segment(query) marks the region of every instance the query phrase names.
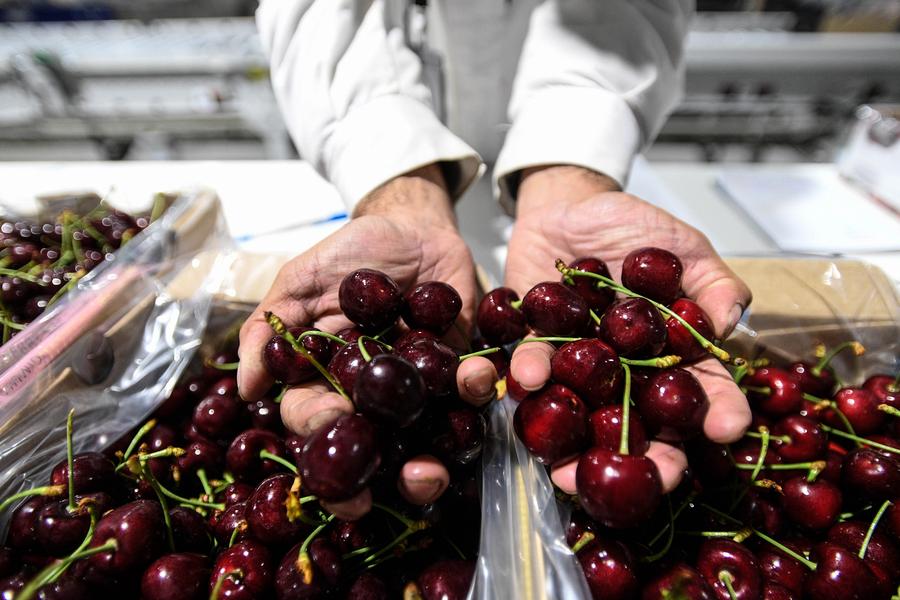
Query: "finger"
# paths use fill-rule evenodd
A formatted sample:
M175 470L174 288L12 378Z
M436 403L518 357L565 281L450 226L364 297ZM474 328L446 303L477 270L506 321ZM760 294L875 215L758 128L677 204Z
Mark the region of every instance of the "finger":
M680 482L688 465L687 457L681 450L663 442L656 441L652 441L648 450L645 455L652 459L658 468L662 481L663 493L668 493L674 490Z
M370 490L367 488L349 500L338 502L331 502L321 501L320 504L329 512L333 514L338 518L347 521L354 521L359 519L366 515L371 509L372 505L372 498Z
M687 368L699 381L707 394L710 404L704 423L704 432L711 441L723 444L736 441L742 437L750 425L752 417L746 397L742 393L725 367L717 359L709 358Z
M432 503L438 499L448 487L450 476L445 466L436 457L429 455L419 455L406 462L401 470L398 481L398 489L403 497L412 504L423 505Z
M254 313L243 325L240 332L239 361L237 376L237 380L239 395L246 401L256 401L270 388L274 381L265 368L262 355L263 349L268 341L274 334L271 328L261 314Z
M519 384L523 388L528 391L534 391L541 388L549 379L551 374L551 367L550 360L555 350L551 344L544 342L527 342L519 345L515 350L512 357L510 369L512 376Z
M568 462L555 466L551 468L551 480L559 489L568 494L573 495L577 494L576 479L576 473L578 462L578 457Z
M491 361L481 355L461 361L457 371L457 384L460 397L465 401L475 406L482 406L491 400L496 392L495 384L499 378L496 369Z
M354 410L352 403L329 388L325 384L317 382L288 390L282 399L280 406L282 420L287 428L298 435L307 436L345 414L352 414Z
M726 339L740 319L743 312L752 300L752 294L746 285L715 252L707 240L703 258L690 262L684 273L682 286L686 295L696 301L710 317L715 333L719 339Z

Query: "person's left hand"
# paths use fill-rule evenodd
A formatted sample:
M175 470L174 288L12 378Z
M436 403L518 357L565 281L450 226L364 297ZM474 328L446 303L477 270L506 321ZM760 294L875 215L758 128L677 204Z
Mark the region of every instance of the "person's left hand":
M554 266L557 258L567 262L583 257L595 257L605 261L617 281L623 260L630 251L647 246L661 247L678 255L684 266L682 290L702 307L711 318L717 338L724 339L732 330L751 299L750 291L722 260L702 233L664 211L634 196L621 192L614 181L593 171L573 166L549 166L524 171L518 193L517 218L509 244L504 283L522 297L534 285L542 281L559 281L560 275ZM711 404L704 423L704 432L710 440L721 443L733 442L742 437L752 418L746 400L723 365L712 357L687 367L703 385ZM514 353L511 365L512 376L527 390L538 390L550 378L550 359L555 349L549 344L535 342L521 345ZM647 454L658 466L666 493L677 486L687 465L685 453L673 446L654 440ZM552 469L552 479L563 491L574 494L577 459Z

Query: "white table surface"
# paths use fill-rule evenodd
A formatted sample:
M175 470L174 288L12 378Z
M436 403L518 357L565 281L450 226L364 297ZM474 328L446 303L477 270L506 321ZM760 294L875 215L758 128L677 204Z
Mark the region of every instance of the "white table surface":
M315 225L307 224L344 211L336 191L307 164L299 161L183 161L179 162L22 162L0 163L0 205L25 213L33 211L35 195L69 191L91 190L108 197L111 203L126 210L147 207L154 192L205 186L215 189L221 198L228 227L243 248L252 251L295 255L341 226L341 220ZM778 246L761 231L715 185L721 165L690 163L650 163L638 160L628 190L660 206L705 232L719 252L727 256L779 254ZM460 226L477 260L494 279L500 280L505 253L505 243L512 222L491 199L489 180L485 177L459 202ZM900 282L900 252L863 255L886 271L896 281ZM783 165L761 164L749 167L771 173L803 169L834 170L833 165Z

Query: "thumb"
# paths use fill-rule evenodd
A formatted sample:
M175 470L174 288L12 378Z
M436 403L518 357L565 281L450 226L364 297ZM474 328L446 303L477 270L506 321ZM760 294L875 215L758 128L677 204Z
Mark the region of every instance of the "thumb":
M716 336L720 339L727 338L752 300L752 294L747 286L710 247L710 255L693 263L685 272L682 286L686 294L695 300L711 319Z

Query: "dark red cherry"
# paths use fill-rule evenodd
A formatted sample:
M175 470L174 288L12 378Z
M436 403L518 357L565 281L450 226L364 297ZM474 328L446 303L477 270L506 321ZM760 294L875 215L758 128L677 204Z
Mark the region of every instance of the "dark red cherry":
M511 372L508 372L505 379L507 392L512 399L519 402L529 395L531 393L519 384L517 380L513 377Z
M446 417L435 417L438 421L438 428L433 439L432 444L437 455L446 461L461 464L467 464L480 455L484 438L486 425L484 419L479 412L466 406L461 407L447 411Z
M221 465L223 461L223 450L216 444L207 440L199 439L190 443L185 449L185 454L176 459L176 463L181 472L182 478L192 476L199 469L204 469L208 475L221 471Z
M238 541L250 537L246 515L247 509L247 503L246 502L238 502L227 507L225 511L214 513L210 518L210 526L215 537L219 544L227 547L232 541Z
M256 541L248 539L239 542L223 551L216 559L209 581L208 590L212 592L220 578L224 580L220 588L219 598L237 600L253 600L265 597L273 584L273 564L268 548Z
M492 344L497 345L504 345L524 337L527 331L526 316L518 309L514 308L511 303L520 299L513 289L501 287L488 292L482 299L478 307L476 319L478 328L482 336Z
M803 392L811 394L815 396L825 398L830 397L834 389L836 382L833 372L829 369L824 369L817 375L813 372L815 365L802 361L798 361L791 364L788 369L795 379Z
M101 492L82 496L76 496L75 510L69 511L67 498L51 501L43 506L37 516L35 531L40 544L44 551L53 556L61 557L71 553L81 544L88 531L91 522L89 505L92 505L97 515L101 515L113 506L113 500L108 494Z
M374 357L360 368L355 381L353 391L353 400L358 411L375 422L396 427L405 427L413 423L425 409L426 391L423 379L413 364L397 355L383 354Z
M44 496L33 496L21 503L12 513L7 533L6 544L16 550L24 552L37 550L39 546L36 531L38 516L41 509L49 502L54 500Z
M766 414L776 416L789 414L798 412L803 404L802 390L796 380L788 371L775 367L761 367L744 378L741 383L746 386L758 388L769 388L769 393L751 390L747 395L750 402Z
M339 330L335 335L349 344L353 344L357 342L358 338L367 334L357 327L353 326L354 327L349 327Z
M374 331L381 330L396 321L403 306L403 298L397 285L389 276L382 272L370 269L360 269L348 274L342 281L338 292L340 308L347 317L365 330Z
M505 377L508 372L510 364L510 354L505 348L500 347L498 351L492 353L484 356L493 363L499 377ZM489 349L494 347L484 338L478 337L472 340L471 344L472 352Z
M883 403L898 409L900 409L900 386L894 386L894 377L886 375L873 375L867 379L862 387L874 394L879 403Z
M21 566L18 553L6 546L0 546L0 578L5 578L15 573Z
M801 596L797 593L773 582L765 582L762 594L762 600L800 600Z
M900 543L900 498L893 501L892 505L888 508L883 517L885 521L886 530L890 532L898 543Z
M888 455L867 447L861 447L853 450L845 456L842 471L843 488L876 499L890 499L900 496L900 461L892 455Z
M827 480L817 480L809 483L806 476L802 475L787 480L783 485L783 504L785 512L793 522L807 529L818 530L826 529L835 523L841 512L842 495L839 488Z
M630 298L613 303L603 315L598 328L599 336L606 342L621 356L632 358L646 358L658 355L663 350L666 340L666 329L665 322L657 309L644 298Z
M662 353L669 355L676 355L681 357L683 362L698 360L705 357L708 353L684 326L680 321L673 316L669 316L666 320L666 345ZM713 341L715 337L710 319L703 309L693 301L686 298L679 298L672 304L671 309L682 318L707 340Z
M645 585L642 592L641 600L668 600L681 597L692 600L713 600L714 596L712 591L697 571L683 563L678 563L666 570L660 575Z
M615 292L608 287L598 286L598 280L584 276L572 276L571 280L574 291L584 299L590 309L599 315L615 300ZM576 269L604 276L611 279L611 274L604 261L594 258L580 258L568 264L569 268ZM567 283L565 276L562 283Z
M576 454L586 447L589 441L588 420L588 411L584 404L573 391L560 384L552 384L537 392L531 394L518 404L514 416L514 428L519 438L530 452L544 464L551 465Z
M838 391L834 397L834 401L837 407L847 418L856 434L864 436L878 431L884 423L886 417L885 413L878 409L878 401L875 395L864 388L847 387ZM832 424L839 427L843 424L835 419Z
M681 294L681 288L683 269L681 262L676 255L664 249L653 247L645 247L630 252L625 258L622 265L622 282L623 286L639 294L667 305L673 303Z
M254 482L283 470L282 466L270 459L264 459L260 457L260 452L264 450L279 457L285 457L287 453L280 437L269 431L261 429L249 429L236 436L229 447L225 456L227 468L238 480Z
M769 535L778 535L784 526L784 518L781 506L773 497L762 490L751 489L744 497L738 508L738 514L742 521Z
M647 383L641 386L640 392L636 395L635 400L643 419L649 430L657 432L660 439L671 441L681 441L693 438L702 432L704 420L709 407L709 401L703 388L694 376L688 371L678 368L660 370L651 376Z
M713 590L719 600L730 600L731 596L723 580L723 573L730 577L736 600L756 599L761 597L763 583L759 567L754 554L742 545L728 539L712 539L704 542L699 549L697 557L697 570Z
M620 445L623 410L621 406L607 406L594 411L589 418L593 445L613 452L618 451ZM629 412L629 454L644 455L649 448L649 441L646 435L644 427L639 415L635 412Z
M239 431L246 416L246 409L239 400L233 397L214 395L209 395L199 402L193 411L192 423L201 434L213 439L224 439L229 438Z
M194 509L181 506L176 506L169 509L169 515L176 547L179 552L191 552L205 554L209 552L212 540L204 518Z
M281 421L279 405L272 399L268 398L262 398L254 402L245 404L250 414L251 425L255 429L263 429L280 434L285 430Z
M551 379L568 387L593 409L619 401L623 382L623 372L618 356L612 348L601 340L593 338L564 343L551 357Z
M351 521L335 520L329 530L329 538L332 544L343 554L349 553L353 551L370 545L374 539L370 530L366 524L365 520Z
M693 472L702 483L715 485L715 483L730 475L733 470L733 466L728 449L723 445L715 443L702 437L691 441L687 447L688 461Z
M453 349L437 340L422 339L395 348L397 355L414 366L424 382L429 398L443 399L457 393L456 375L459 364L459 357Z
M595 522L586 515L583 511L579 510L577 506L573 506L571 515L565 532L566 536L566 542L571 548L580 540L585 533L589 532L596 535L597 531L597 526Z
M766 547L757 551L756 556L764 579L777 584L798 594L802 594L803 587L810 570L794 558L789 556L775 547Z
M542 282L534 286L523 298L522 309L528 324L538 335L571 337L579 335L586 330L590 319L588 306L584 299L569 287L559 282Z
M335 377L343 389L349 393L353 390L357 375L361 367L367 362L360 351L357 343L349 343L335 353L328 365L327 369L331 375ZM385 348L373 340L364 340L364 347L371 358L387 352Z
M596 539L578 552L577 556L594 600L626 600L634 597L638 588L638 580L636 571L627 554L618 542Z
M739 465L750 465L755 466L759 460L761 449L761 444L759 440L746 438L736 443L731 445L731 453L735 463ZM766 466L783 462L778 454L769 448L765 455L762 463ZM772 470L763 472L767 478L776 480L782 478L784 473L790 474L790 472L784 472ZM751 470L738 470L738 476L744 480L749 481Z
M351 498L363 489L377 470L380 460L374 428L364 416L354 415L342 415L329 425L320 429L309 436L306 441L298 463L304 488L321 499L331 501L339 501Z
M387 587L382 579L370 572L364 572L356 578L348 591L346 600L388 600L389 596Z
M875 576L866 564L854 552L836 544L825 542L816 547L814 557L817 567L807 578L805 588L805 597L814 600L866 600L875 596L876 584Z
M113 538L117 544L116 549L95 554L86 559L89 565L101 573L124 575L144 567L161 554L165 546L165 525L161 507L157 502L150 500L138 500L119 507L107 513L98 521L90 547L98 547Z
M300 486L294 475L280 474L268 478L262 482L247 502L244 514L252 537L268 545L288 544L296 541L308 527L301 518L302 507L299 502L300 494Z
M864 559L870 564L876 564L887 572L890 578L897 579L900 575L900 548L890 539L889 534L883 533L880 525L873 532L868 544ZM844 547L858 554L867 535L870 524L857 521L848 521L837 523L828 530L827 537L828 541Z
M827 446L827 437L817 421L798 415L790 415L782 419L771 428L773 436L787 436L790 441L786 442L777 439L773 441L775 449L785 462L789 463L810 461L819 459L825 454Z
M437 281L431 281L420 284L406 295L406 301L402 314L404 322L412 329L423 329L442 334L452 326L462 307L462 301L456 290L451 286L445 283Z
M615 528L625 528L637 526L650 517L658 505L662 495L662 485L659 472L652 460L644 456L623 455L600 448L591 448L580 457L576 471L576 485L581 505L590 516L605 526Z
M115 479L115 465L106 456L99 452L86 452L75 455L73 461L73 484L75 493L79 494L103 491L107 491ZM56 465L51 474L51 485L68 485L68 470L67 461L63 460Z
M142 597L148 600L202 600L208 597L207 583L210 573L209 559L201 554L187 553L175 553L162 556L155 561L145 570L141 579L141 591Z
M227 507L239 502L244 502L251 496L255 488L245 483L235 482L226 487L222 493L221 499ZM289 453L287 458L290 462L294 462L294 457Z
M294 349L292 345L283 337L279 335L275 335L268 341L263 350L263 361L269 374L275 379L289 385L295 385L316 377L319 373L310 361ZM334 352L334 343L324 336L312 335L300 338L301 334L307 331L319 331L315 328L303 327L293 327L288 330L320 365L327 365Z
M340 556L327 540L316 538L310 545L308 551L312 568L312 577L309 583L305 581L303 573L298 565L298 558L302 543L298 543L286 553L278 567L275 577L275 590L278 600L327 597L328 592L335 589L340 577L341 571Z
M423 600L462 600L466 598L474 575L475 565L473 561L457 560L443 560L435 563L425 569L416 580L421 591Z

